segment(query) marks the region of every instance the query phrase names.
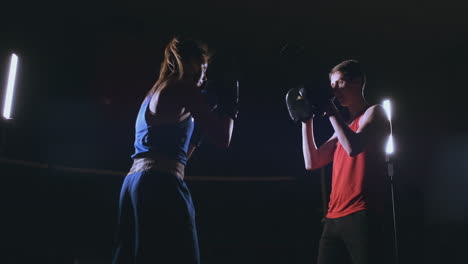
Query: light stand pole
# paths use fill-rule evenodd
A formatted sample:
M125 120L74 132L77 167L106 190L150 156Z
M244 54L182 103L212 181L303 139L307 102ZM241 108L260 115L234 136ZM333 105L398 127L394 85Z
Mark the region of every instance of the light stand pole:
M396 222L395 206L394 187L394 182L393 178L394 174L394 170L392 156L394 151L393 138L392 130L391 113L391 105L390 100L384 100L383 105L387 115L390 125L390 134L387 143L385 152L386 152L387 173L390 179L391 196L392 208L393 223L394 235L395 259L395 263L398 264L399 262L398 242Z

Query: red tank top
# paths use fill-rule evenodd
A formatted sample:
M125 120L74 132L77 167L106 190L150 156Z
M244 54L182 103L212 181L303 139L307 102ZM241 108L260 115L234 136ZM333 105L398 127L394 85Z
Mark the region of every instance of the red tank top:
M379 146L369 147L354 157L349 156L339 141L338 142L334 154L332 174L332 190L330 196L329 207L327 215L328 218L337 218L345 216L361 210L370 209L379 214L383 212L383 206L385 171L385 156L384 149ZM357 118L348 126L355 132L359 129L359 122L362 115Z

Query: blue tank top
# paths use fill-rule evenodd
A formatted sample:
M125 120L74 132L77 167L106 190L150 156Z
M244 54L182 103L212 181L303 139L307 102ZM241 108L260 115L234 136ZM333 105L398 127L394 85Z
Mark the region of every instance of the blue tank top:
M194 126L193 118L191 116L184 121L173 124L149 125L146 120L146 113L152 96L148 96L144 101L141 106L137 116L135 128L135 140L134 144L135 152L130 158L137 158L147 156L151 156L152 153L162 154L164 156L178 161L185 165L187 161L187 154L190 141Z

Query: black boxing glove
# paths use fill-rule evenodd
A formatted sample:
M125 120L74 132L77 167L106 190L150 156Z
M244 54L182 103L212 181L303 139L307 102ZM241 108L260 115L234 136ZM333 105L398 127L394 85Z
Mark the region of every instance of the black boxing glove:
M201 91L201 93L211 112L217 109L218 105L219 98L218 97L216 94L216 89L215 85L213 81L207 81L204 87Z
M330 102L333 98L333 94L330 86L326 83L321 84L319 83L312 87L308 89L307 88L308 100L312 114L322 117L323 117L325 112L328 110Z
M289 90L286 96L286 102L288 111L291 118L295 122L300 121L305 122L314 116L314 115L322 117L326 115L324 114L329 110L330 106L331 99L333 98L332 94L331 89L326 86L316 86L312 89L307 89L303 85Z
M216 95L217 99L217 104L216 111L221 114L225 114L229 116L235 120L239 112L239 82L233 75L229 74L225 74L224 78L216 80L212 80L207 83L207 88L215 90Z
M313 114L306 90L303 86L300 87L292 88L287 92L286 97L286 103L289 114L292 120L296 122L300 121L305 122L311 118L312 118Z
M204 86L204 87L201 91L201 93L205 102L206 102L208 106L210 111L216 111L216 110L218 106L218 98L215 93L216 92L214 86L213 88L213 84L208 81L207 82ZM203 130L200 126L198 122L194 122L194 127L190 141L190 144L192 144L196 146L196 147L200 147L203 142L205 138L205 134Z

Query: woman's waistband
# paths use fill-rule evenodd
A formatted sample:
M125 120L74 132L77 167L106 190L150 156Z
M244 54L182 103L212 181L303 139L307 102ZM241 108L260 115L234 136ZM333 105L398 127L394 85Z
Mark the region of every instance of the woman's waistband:
M167 159L167 158L155 155L143 157L138 158L134 158L133 163L128 175L132 174L146 170L157 171L172 174L182 179L184 178L184 172L185 166L180 162L175 160Z

